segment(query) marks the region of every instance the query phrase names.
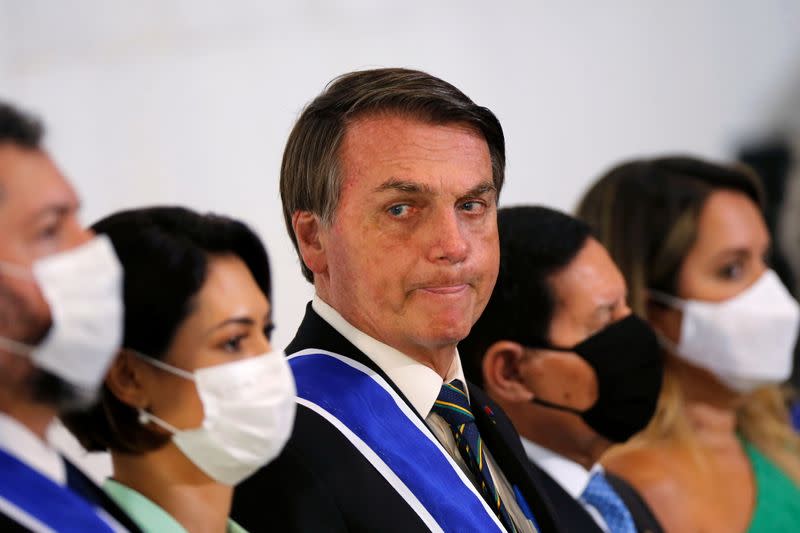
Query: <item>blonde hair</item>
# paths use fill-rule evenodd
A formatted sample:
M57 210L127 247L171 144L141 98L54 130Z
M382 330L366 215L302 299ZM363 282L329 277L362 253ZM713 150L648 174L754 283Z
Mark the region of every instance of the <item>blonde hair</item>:
M597 239L606 246L627 280L631 309L642 317L648 317L646 291L650 288L676 295L677 278L684 259L695 242L699 216L707 198L714 190L731 189L745 194L760 206L763 196L759 179L748 167L718 165L687 157L672 157L634 161L617 166L597 181L583 197L576 214L591 226ZM791 428L787 402L790 389L770 385L748 395L736 412L736 427L740 435L763 453L800 485L800 436ZM685 395L671 357L665 357L665 376L657 410L648 427L627 443L610 451L610 456L624 450L659 442L668 442L687 448L700 465L704 464L704 455L686 415Z

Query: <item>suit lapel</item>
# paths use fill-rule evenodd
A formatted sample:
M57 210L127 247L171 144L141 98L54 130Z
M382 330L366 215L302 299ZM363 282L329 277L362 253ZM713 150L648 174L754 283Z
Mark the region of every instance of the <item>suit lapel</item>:
M287 355L306 349L320 349L332 352L349 358L361 364L374 371L387 382L406 404L418 417L424 423L424 419L416 410L404 394L376 363L351 343L313 310L311 303L307 303L306 313L295 337L285 350Z

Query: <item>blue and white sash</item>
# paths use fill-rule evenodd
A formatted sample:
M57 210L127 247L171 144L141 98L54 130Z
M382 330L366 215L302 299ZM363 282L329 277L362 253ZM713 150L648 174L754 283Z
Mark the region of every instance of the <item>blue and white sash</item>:
M380 375L365 366L344 356L317 349L309 349L295 353L288 358L297 384L298 403L317 413L337 428L364 456L392 486L432 531L487 532L504 530L502 525L469 480L421 420Z
M34 532L96 532L111 533L119 530L109 524L101 515L104 511L93 506L68 488L60 485L1 449L0 450L0 512Z

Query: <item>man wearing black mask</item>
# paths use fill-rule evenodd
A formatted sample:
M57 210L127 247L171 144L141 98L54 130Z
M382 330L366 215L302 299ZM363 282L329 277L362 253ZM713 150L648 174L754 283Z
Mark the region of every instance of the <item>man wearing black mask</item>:
M501 264L497 283L484 313L458 348L468 380L480 384L510 417L521 436L528 458L537 465L560 521L574 531L601 530L614 533L630 533L662 530L652 513L634 489L621 479L603 470L598 458L615 442L624 442L647 425L655 410L663 373L656 337L646 323L633 315L626 303L626 288L624 279L604 248L591 236L589 228L581 221L548 208L527 206L502 209L498 213L501 253Z

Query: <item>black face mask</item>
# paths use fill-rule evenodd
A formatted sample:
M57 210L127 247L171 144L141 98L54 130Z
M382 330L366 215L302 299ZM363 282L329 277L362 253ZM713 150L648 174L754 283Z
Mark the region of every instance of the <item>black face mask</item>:
M663 365L660 347L655 333L645 321L632 314L606 327L572 348L539 346L544 349L576 353L590 364L596 373L598 384L598 399L590 409L581 412L572 408L536 398L531 401L540 405L577 414L596 432L614 442L623 442L646 427L654 414L661 388L663 373Z

